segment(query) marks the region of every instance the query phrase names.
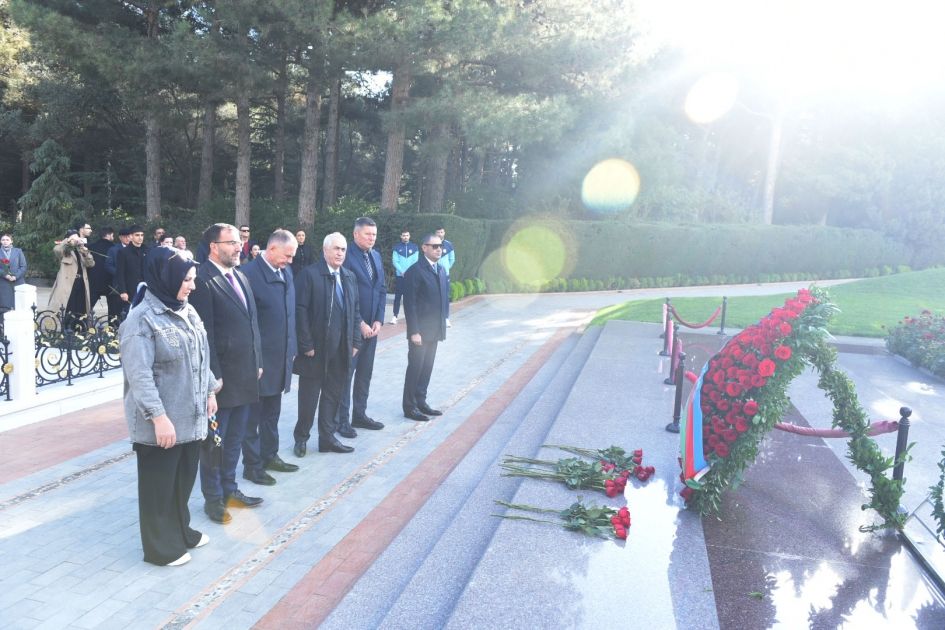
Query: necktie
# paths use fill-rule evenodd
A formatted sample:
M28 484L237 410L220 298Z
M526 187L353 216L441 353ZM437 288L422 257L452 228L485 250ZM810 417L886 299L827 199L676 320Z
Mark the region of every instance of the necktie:
M333 279L335 284L335 293L339 306L343 310L345 310L345 305L343 288L340 279L339 272L332 272Z
M284 280L282 270L280 269L276 269L276 273L277 277L280 281Z
M365 265L369 279L373 283L375 274L370 258L370 251L362 251L363 256Z
M227 272L225 275L234 292L238 297L244 306L245 308L247 305L246 299L242 291L236 282L235 278L232 273Z

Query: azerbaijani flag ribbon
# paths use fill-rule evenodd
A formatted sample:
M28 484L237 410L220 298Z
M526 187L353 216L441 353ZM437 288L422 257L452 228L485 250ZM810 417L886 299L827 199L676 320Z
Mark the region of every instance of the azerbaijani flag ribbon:
M691 389L687 403L687 409L683 417L683 425L680 431L680 450L683 476L685 480L696 480L708 471L709 465L703 457L703 417L701 407L701 391L704 378L710 362L706 362L697 380Z

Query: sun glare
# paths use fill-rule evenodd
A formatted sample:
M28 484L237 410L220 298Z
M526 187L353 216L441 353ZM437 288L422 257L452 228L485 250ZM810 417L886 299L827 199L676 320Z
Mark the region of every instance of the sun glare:
M785 98L798 98L809 94L851 92L896 102L907 100L912 92L942 83L945 78L945 38L939 33L945 20L945 3L935 0L904 0L900 2L869 0L795 0L791 1L725 0L706 2L699 0L645 0L640 9L650 37L661 39L670 46L685 51L691 62L705 69L735 68L765 84Z
M595 165L584 178L581 192L582 200L586 207L597 212L618 212L629 208L635 200L640 188L640 179L637 171L631 163L621 159L607 159Z

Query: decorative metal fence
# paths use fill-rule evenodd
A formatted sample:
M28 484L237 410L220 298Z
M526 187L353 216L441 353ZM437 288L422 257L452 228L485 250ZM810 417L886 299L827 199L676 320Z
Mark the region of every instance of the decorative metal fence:
M0 315L0 373L0 397L2 397L7 401L11 401L10 382L10 378L13 368L10 358L12 353L9 350L9 341L5 335L2 324L2 315Z
M65 381L71 386L73 379L94 374L104 379L104 372L121 367L116 324L103 316L98 317L74 314L63 309L56 311L44 310L39 312L34 306L34 314L36 357L35 362L37 387Z

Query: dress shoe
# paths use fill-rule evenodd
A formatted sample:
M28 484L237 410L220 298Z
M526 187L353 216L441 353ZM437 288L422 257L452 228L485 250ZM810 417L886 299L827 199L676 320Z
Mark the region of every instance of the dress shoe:
M263 501L263 499L258 497L251 497L247 496L238 489L225 498L225 502L228 507L243 508L253 508L259 506Z
M352 439L357 437L357 432L353 428L345 427L338 430L337 433L343 437L348 439Z
M325 452L348 453L353 452L354 448L342 443L335 438L332 437L327 440L319 440L319 452Z
M307 450L307 445L306 441L302 440L296 440L293 450L295 456L301 458L305 457Z
M404 414L405 417L416 421L429 421L430 417L426 416L417 409L412 409L414 410L405 411Z
M256 472L251 472L244 470L243 478L252 482L258 485L271 486L276 484L276 479L263 470Z
M379 430L384 428L384 424L369 417L366 417L352 420L352 426L370 430Z
M187 563L192 559L189 553L184 553L181 557L173 561L166 564L165 566L173 567L180 566Z
M418 410L424 414L431 416L441 416L443 412L439 410L434 409L425 404L421 404L423 405L418 405Z
M211 521L222 524L228 523L233 519L226 509L222 499L205 501L204 510Z
M299 470L299 466L285 462L276 454L264 467L267 470L279 472L294 472Z

